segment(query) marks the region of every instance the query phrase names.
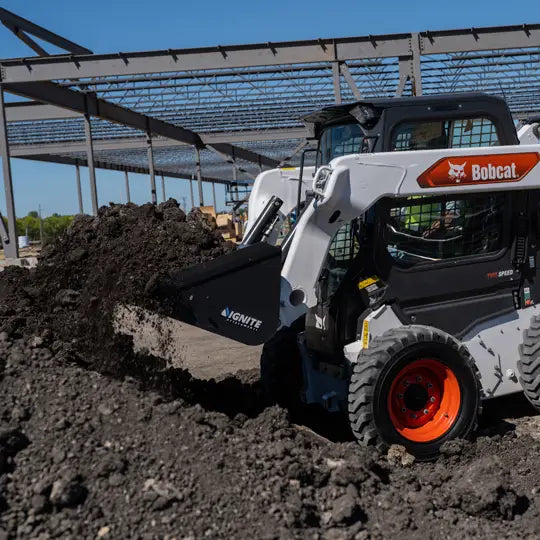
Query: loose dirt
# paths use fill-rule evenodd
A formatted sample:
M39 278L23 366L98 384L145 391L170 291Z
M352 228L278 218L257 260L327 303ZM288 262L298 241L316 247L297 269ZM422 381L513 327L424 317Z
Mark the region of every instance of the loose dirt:
M115 205L101 209L98 218L79 217L68 233L45 253L36 269L7 268L0 276L0 538L322 538L327 539L508 537L537 538L540 527L540 448L538 419L520 398L489 405L476 441L447 443L438 462L417 465L403 449L394 446L384 455L362 448L331 427L335 421L319 422L317 434L309 428L309 416L289 418L287 411L263 402L256 370L245 370L219 380L195 378L187 371L142 351L134 353L131 338L113 332L116 304L158 309L149 296L158 276L217 256L231 250L197 212L186 217L173 200L159 206ZM178 365L191 365L181 358Z

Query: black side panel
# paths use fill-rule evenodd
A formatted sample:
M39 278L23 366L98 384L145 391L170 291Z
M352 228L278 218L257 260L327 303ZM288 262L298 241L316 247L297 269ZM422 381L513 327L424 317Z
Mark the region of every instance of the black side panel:
M260 242L214 260L175 274L168 280L160 284L159 291L167 308L167 314L184 322L249 345L256 345L264 343L275 333L279 324L280 279L281 271L281 248Z
M441 329L458 338L462 337L474 326L484 321L515 310L514 301L512 291L508 290L462 299L455 299L420 305L402 309L398 315L404 315L403 320L408 324L413 320L420 324L432 326ZM396 307L396 313L400 310Z

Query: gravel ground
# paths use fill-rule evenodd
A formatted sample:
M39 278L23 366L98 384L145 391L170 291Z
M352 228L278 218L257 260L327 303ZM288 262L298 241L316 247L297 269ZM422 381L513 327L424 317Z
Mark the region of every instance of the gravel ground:
M286 411L262 402L257 373L248 370L220 380L200 380L145 353L134 353L128 338L115 336L112 327L113 308L120 301L157 309L148 295L160 274L220 255L232 248L216 235L198 213L186 217L173 200L159 207L126 205L103 208L97 218L79 217L67 235L45 253L34 271L12 268L0 273L0 538L357 538L537 538L540 527L540 430L538 418L518 399L489 406L476 441L447 443L438 462L417 465L399 446L382 455L359 447L329 421L317 423L317 434L304 425L314 426L312 414L290 419Z

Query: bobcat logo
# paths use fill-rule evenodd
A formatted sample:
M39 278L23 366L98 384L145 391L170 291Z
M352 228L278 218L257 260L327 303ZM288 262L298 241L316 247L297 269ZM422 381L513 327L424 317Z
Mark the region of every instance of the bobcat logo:
M468 162L465 162L461 165L453 164L448 160L449 169L448 174L449 179L455 180L458 184L461 180L467 178L465 173L464 168Z
M318 329L322 330L326 330L326 316L320 317L319 316L315 314L315 328Z

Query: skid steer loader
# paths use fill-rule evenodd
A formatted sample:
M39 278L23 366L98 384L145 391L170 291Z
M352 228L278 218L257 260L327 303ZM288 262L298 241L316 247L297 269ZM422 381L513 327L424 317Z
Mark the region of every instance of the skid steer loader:
M326 108L303 119L317 144L315 166L290 167L263 172L255 180L249 201L249 224L241 250L172 276L161 288L178 319L249 345L264 344L261 362L262 384L277 402L290 403L296 399L347 415L357 441L382 447L400 443L419 459L431 459L447 439L468 437L475 428L482 400L522 391L540 409L540 147L538 140L539 117L523 124L518 134L505 101L485 94L456 94L427 97L371 100ZM291 232L280 241L279 231L284 222L294 223Z

